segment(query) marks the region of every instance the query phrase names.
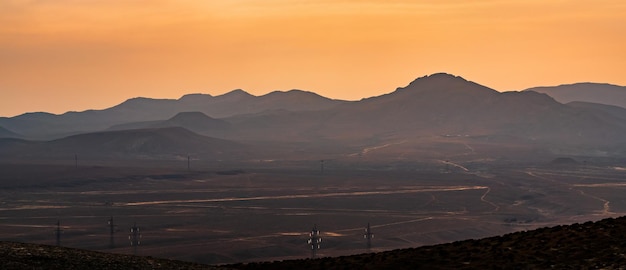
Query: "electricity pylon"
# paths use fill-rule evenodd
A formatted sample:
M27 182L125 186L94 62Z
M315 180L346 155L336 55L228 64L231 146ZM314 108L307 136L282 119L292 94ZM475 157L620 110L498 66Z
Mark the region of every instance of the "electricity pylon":
M110 228L110 239L109 248L115 248L114 238L115 228L115 227L112 215L108 221L108 224Z
M373 237L374 239L374 235L371 230L370 225L368 222L366 229L365 230L364 238L366 239L367 243L367 249L370 250L371 248L371 241Z
M56 237L56 246L60 246L61 244L61 237L62 231L60 226L60 222L61 221L57 220L57 226L54 232Z
M133 248L133 254L136 255L137 253L137 246L140 245L141 234L139 233L140 229L135 223L133 226L132 228L131 226L129 237L130 243Z
M307 242L311 247L311 258L315 258L317 251L321 248L320 243L322 242L322 238L320 237L320 233L318 229L317 230L316 225L314 225L314 226L309 234L309 239Z

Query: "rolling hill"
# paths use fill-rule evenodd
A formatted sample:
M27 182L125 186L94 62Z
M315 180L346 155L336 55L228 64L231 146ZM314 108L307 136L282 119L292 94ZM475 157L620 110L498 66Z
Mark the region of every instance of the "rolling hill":
M188 156L199 157L210 160L240 158L248 156L253 147L230 141L203 136L180 127L168 127L170 128L138 129L90 133L71 136L51 141L29 141L9 139L1 139L0 157L9 158L24 158L31 157L40 159L45 158L51 158L72 157L76 154L82 158L111 159L187 159Z
M30 138L39 139L52 139L82 133L101 131L113 126L128 123L136 122L159 121L170 118L181 112L201 112L212 117L219 118L241 114L246 114L278 109L294 111L322 110L331 108L347 101L329 99L313 93L299 90L292 90L284 92L277 91L261 96L254 96L242 90L235 90L223 95L215 96L200 94L186 95L177 100L169 99L133 98L113 107L102 110L90 110L82 112L69 112L59 115L40 112L36 113L28 113L10 118L0 117L0 125Z
M444 138L456 138L453 144L490 143L498 139L500 143L523 144L539 148L561 148L574 153L587 154L597 148L613 149L615 153L622 153L624 147L617 149L612 146L624 145L626 139L622 136L626 131L626 123L622 117L595 109L559 103L548 95L530 91L502 93L459 77L447 74L434 74L416 79L407 86L388 94L341 105L325 111L301 112L278 111L224 118L246 134L267 140L278 139L282 141L337 142L350 145L386 145L404 142L402 151L407 152L406 145L418 148L430 143L438 143ZM242 134L230 134L236 138Z
M142 98L133 99L110 109L63 115L36 114L13 118L17 124L30 127L37 126L36 130L54 130L58 136L62 132L71 134L84 130L99 128L116 121L125 123L111 126L111 130L140 129L148 130L169 127L182 127L200 134L231 141L238 141L280 148L279 152L302 156L312 153L334 158L351 155L355 149L362 152L373 147L377 156L388 158L441 158L465 152L470 158L485 158L510 153L531 153L563 155L612 156L626 156L626 117L621 109L578 103L564 104L547 95L533 91L511 92L500 92L458 76L442 73L438 73L418 78L407 85L387 94L352 102L334 101L303 91L274 92L257 98L239 89L217 97L197 94L185 96L178 100L154 100ZM158 144L146 144L142 151L147 151L150 145L155 156L160 151L173 151ZM67 143L55 145L69 148L74 147ZM216 120L215 115L224 116ZM129 151L116 151L121 154Z
M622 269L626 263L626 259L623 255L626 251L622 240L626 235L626 218L622 217L615 219L607 219L596 222L591 222L533 230L476 240L468 240L438 245L396 250L391 251L330 258L310 259L257 263L230 265L225 266L240 269L430 269Z
M561 103L567 103L576 101L585 102L597 103L622 107L626 109L626 87L622 86L608 84L594 83L578 83L574 84L566 84L557 86L539 87L530 88L523 91L533 91L547 94L554 98Z

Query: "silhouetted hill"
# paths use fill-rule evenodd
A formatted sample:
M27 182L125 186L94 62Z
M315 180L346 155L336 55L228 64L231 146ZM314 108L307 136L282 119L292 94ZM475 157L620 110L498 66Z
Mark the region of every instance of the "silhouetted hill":
M467 137L487 136L510 137L532 144L583 145L616 145L626 141L622 135L626 130L626 122L612 115L595 113L575 107L562 104L547 95L530 91L501 93L489 88L449 74L436 74L416 79L407 86L388 94L351 103L347 103L326 111L293 113L284 112L273 115L265 114L247 117L248 126L259 123L277 130L282 134L299 132L308 136L322 139L356 141L362 140L383 141L391 139L396 141L413 140L420 137L445 136L449 135ZM227 120L240 123L240 118Z
M220 269L622 269L626 262L626 243L626 217L606 219L599 221L537 229L476 240L468 240L438 245L330 258L307 259L226 265L220 267ZM156 258L104 253L52 246L6 242L0 242L0 268L5 269L195 269L218 269L211 266Z
M225 94L214 97L210 95L198 94L186 95L177 100L169 99L133 98L113 107L102 110L92 110L81 112L70 112L59 115L44 113L28 113L10 118L0 117L0 125L31 138L45 139L56 138L74 134L105 130L109 127L126 123L157 121L168 119L181 112L195 111L219 118L241 114L247 114L279 109L294 111L321 110L327 109L346 102L339 100L332 100L309 92L294 90L283 92L278 91L262 96L254 96L242 90L235 90Z
M607 114L613 117L619 118L625 120L626 120L626 108L618 106L608 105L596 103L584 102L575 101L575 102L566 103L567 105L573 107L587 110L589 112L601 114Z
M391 93L354 102L329 100L312 93L296 90L285 92L275 92L259 97L237 90L215 97L199 94L187 95L178 100L156 100L137 98L106 110L70 114L61 116L42 114L12 118L20 124L41 131L50 130L76 132L116 121L127 123L111 128L116 130L134 128L183 127L211 137L251 142L281 144L285 151L297 155L311 152L346 155L354 153L341 153L343 147L358 151L372 147L386 146L375 153L388 152L389 156L417 157L435 153L438 157L458 154L458 147L447 147L455 145L481 144L486 151L470 147L472 154L493 157L520 147L527 152L553 153L557 155L626 155L626 118L619 110L598 106L582 106L576 103L564 105L546 94L531 91L513 92L500 92L454 75L438 73L419 78ZM386 147L401 143L405 145L397 147ZM434 149L429 151L420 150L426 148Z
M188 155L210 159L227 159L246 156L250 147L231 141L202 136L180 127L170 128L142 129L91 133L70 136L65 138L44 142L1 139L0 144L5 146L0 151L0 157L35 157L40 158L73 157L76 153L83 158L93 158L106 159L110 158L125 159L187 159Z
M567 103L575 101L587 102L618 106L626 108L626 87L608 84L594 83L578 83L574 84L569 84L547 87L536 87L527 89L523 91L533 91L547 94L551 96L561 103Z
M214 129L222 129L227 128L231 125L229 123L218 119L212 118L201 112L182 112L177 114L173 117L154 126L157 127L183 127L190 130L195 131L204 131Z

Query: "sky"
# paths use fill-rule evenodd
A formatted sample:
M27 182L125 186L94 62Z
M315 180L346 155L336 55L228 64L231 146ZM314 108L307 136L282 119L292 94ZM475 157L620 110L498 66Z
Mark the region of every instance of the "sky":
M419 77L438 72L447 72L501 91L580 82L598 82L626 85L626 0L508 0L445 1L439 0L209 0L0 0L0 116L8 117L35 111L56 113L108 108L133 97L178 98L187 93L223 94L235 89L242 89L254 95L261 95L277 90L298 89L312 91L329 98L353 100L389 93Z

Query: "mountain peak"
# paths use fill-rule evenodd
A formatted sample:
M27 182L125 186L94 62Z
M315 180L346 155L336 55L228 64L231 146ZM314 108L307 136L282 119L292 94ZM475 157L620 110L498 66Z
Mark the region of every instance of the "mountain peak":
M183 101L201 99L208 98L212 98L213 96L209 94L196 93L192 93L190 94L186 94L179 98L179 101Z
M456 75L440 72L442 73L436 73L417 78L412 82L408 85L410 86L414 84L435 83L439 84L443 83L460 82L470 82L459 76L454 76Z
M446 73L435 73L433 74L417 78L405 87L396 89L400 92L417 92L421 93L458 94L462 93L465 94L474 93L485 94L498 93L494 90L467 80L461 77Z
M241 89L237 89L233 90L218 97L254 97L254 96L247 92Z

